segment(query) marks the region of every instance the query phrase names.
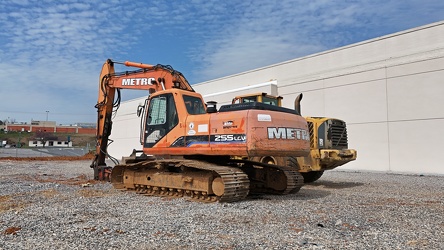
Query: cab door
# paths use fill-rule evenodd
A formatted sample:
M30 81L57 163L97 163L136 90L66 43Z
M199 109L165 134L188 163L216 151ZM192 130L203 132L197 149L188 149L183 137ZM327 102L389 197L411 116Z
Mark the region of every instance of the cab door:
M166 143L167 135L173 128L177 126L178 122L178 117L176 107L172 93L168 93L160 95L150 98L147 114L146 117L146 121L144 135L144 148L161 147L167 147Z

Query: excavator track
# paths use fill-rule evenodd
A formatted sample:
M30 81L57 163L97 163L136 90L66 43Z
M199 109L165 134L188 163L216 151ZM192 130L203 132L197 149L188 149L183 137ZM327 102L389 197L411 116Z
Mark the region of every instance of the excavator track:
M120 189L132 191L145 195L179 197L187 197L192 200L203 202L233 202L245 199L249 192L249 180L247 175L243 171L236 167L222 166L206 162L193 160L153 160L121 165L116 165L113 169L111 178L111 182L116 189Z
M255 194L268 194L283 195L293 193L297 193L304 184L304 180L302 175L294 168L286 166L281 166L263 163L247 160L236 160L236 162L244 164L243 168L248 175L250 179L250 193Z
M281 191L275 190L269 190L265 193L283 195L293 193L297 193L304 184L304 180L302 175L296 170L290 167L284 166L275 166L275 169L277 169L282 172L285 176L287 180L287 188Z

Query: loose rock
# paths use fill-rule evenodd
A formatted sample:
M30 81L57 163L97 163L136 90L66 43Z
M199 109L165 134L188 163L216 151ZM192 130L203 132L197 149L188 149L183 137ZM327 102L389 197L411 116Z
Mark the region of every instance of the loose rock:
M339 171L327 171L319 181L305 186L298 193L284 196L258 195L238 203L198 203L185 200L146 196L114 190L111 184L94 181L89 161L4 161L0 162L0 233L0 249L209 249L424 249L444 249L444 176L422 176L379 173Z

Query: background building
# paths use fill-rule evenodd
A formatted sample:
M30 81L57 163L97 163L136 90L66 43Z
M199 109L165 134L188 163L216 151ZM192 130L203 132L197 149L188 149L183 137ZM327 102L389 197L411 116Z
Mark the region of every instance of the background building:
M302 103L302 114L308 116L324 116L340 118L348 123L349 147L358 150L358 160L340 167L344 169L440 174L444 174L440 156L444 139L444 45L444 22L439 22L312 55L237 74L193 85L194 89L202 94L206 101L218 101L219 105L229 103L235 95L260 92L283 96L283 105L292 108L294 99L300 93L305 94ZM117 158L129 155L133 148L141 148L139 142L140 120L135 114L138 105L145 101L141 98L122 103L121 107L114 121L111 139L115 141L109 148L109 153Z
M31 140L28 142L28 146L31 148L32 147L72 147L72 141L68 141L50 140L46 141L38 140Z
M6 123L4 127L5 131L26 132L38 132L59 133L63 133L84 134L96 134L96 125L92 123L82 123L71 125L57 125L55 121L36 121L32 120L30 124L26 123Z

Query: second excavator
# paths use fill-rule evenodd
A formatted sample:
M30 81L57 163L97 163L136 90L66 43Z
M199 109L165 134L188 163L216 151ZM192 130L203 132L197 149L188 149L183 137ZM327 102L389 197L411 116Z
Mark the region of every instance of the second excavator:
M211 102L205 104L200 94L196 93L183 75L169 66L125 62L121 64L139 69L116 73L113 66L118 63L108 59L102 67L99 81L97 136L96 154L91 166L94 170L95 180L110 180L116 189L133 190L139 193L149 195L188 197L194 200L209 202L231 202L245 199L249 193L285 194L298 192L304 181L298 170L287 166L279 166L245 159L270 155L277 156L307 156L310 151L310 138L306 120L295 110L258 102L224 105L217 109L216 104ZM112 116L120 104L120 89L135 89L147 91L148 96L144 104L138 111L141 117L141 132L140 141L144 149L112 167L106 165L105 160L108 156L107 149L112 128Z

